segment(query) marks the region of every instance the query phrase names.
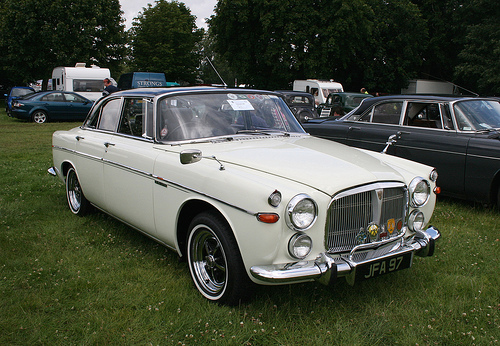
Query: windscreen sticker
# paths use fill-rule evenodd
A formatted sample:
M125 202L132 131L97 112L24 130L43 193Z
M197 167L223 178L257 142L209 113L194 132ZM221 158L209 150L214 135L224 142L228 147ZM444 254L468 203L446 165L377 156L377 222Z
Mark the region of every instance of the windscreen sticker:
M244 100L241 99L237 100L227 100L227 101L230 105L234 111L250 111L255 110L251 103L247 100Z

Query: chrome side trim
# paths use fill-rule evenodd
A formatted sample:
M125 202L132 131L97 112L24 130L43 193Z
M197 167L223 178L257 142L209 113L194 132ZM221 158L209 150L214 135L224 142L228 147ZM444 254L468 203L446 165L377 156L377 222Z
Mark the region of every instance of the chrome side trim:
M102 162L111 165L138 175L144 176L145 178L154 180L155 184L166 188L170 185L183 190L188 191L215 201L237 210L253 216L257 216L259 212L254 212L225 201L216 197L202 192L186 186L182 184L169 180L157 175L125 165L109 160L95 156L76 151L72 149L64 148L56 146L53 146L54 149L65 151L89 159Z

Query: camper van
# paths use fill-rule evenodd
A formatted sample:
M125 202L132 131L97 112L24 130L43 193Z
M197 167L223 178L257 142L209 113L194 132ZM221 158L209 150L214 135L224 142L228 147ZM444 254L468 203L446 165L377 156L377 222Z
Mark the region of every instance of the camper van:
M152 72L133 72L127 73L121 75L118 83L118 87L122 90L137 88L162 87L177 86L180 84L173 82L167 82L164 73Z
M89 99L94 101L102 97L102 93L104 88L103 81L106 78L110 78L110 70L107 68L101 68L95 65L87 68L85 63L78 63L73 67L57 67L53 69L52 76L52 90L73 91Z
M326 102L328 95L331 93L343 92L343 86L339 83L332 80L328 81L324 80L310 79L305 80L295 80L293 83L293 91L298 91L307 92L313 95L315 98L316 105L318 105Z

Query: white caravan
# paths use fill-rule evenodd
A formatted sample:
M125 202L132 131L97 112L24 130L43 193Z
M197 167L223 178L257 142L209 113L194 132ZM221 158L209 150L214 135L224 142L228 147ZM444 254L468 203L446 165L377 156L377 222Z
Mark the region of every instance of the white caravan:
M339 83L332 80L328 81L324 80L310 79L305 80L295 80L293 84L293 91L299 91L306 92L312 94L315 98L316 105L320 104L325 103L328 96L331 93L343 92L343 86Z
M85 63L78 63L73 67L57 67L53 69L52 76L52 90L73 91L93 101L94 101L102 97L102 93L104 88L103 81L106 78L110 78L110 70L107 68L101 68L95 65L91 67L87 68Z

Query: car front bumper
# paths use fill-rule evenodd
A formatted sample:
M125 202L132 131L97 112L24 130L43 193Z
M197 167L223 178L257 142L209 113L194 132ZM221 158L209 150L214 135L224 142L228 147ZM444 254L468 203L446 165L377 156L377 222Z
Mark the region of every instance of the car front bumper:
M422 257L434 255L435 241L441 237L440 231L431 226L424 231L420 231L408 240L400 239L380 245L366 246L361 247L360 251L354 250L346 255L323 253L314 260L271 265L257 266L251 267L250 272L255 279L265 283L283 284L306 281L316 280L324 284L329 284L344 276L349 284L355 284L357 269L372 266L368 270L375 271L379 274L385 274L399 269L399 258L409 260L409 268L414 254ZM365 259L360 259L360 254L367 255ZM367 274L365 278L371 276Z

